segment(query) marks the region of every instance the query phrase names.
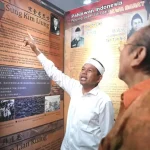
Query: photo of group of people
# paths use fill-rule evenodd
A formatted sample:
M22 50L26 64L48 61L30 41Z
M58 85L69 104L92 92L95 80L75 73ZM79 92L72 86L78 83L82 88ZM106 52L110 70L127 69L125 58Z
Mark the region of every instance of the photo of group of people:
M16 99L15 102L15 111L16 109L15 113L16 111L15 115L15 119L23 118L36 115L44 113L44 97L27 97L29 98Z

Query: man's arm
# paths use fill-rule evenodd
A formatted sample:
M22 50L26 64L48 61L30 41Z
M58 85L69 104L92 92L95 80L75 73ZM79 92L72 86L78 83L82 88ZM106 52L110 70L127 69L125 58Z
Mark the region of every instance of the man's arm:
M103 139L108 133L110 131L114 124L114 111L113 106L111 101L108 101L104 104L106 105L100 106L101 107L100 110L99 122L100 124L102 135L101 133Z
M40 54L41 54L41 52L38 48L33 38L29 32L28 34L29 38L25 38L24 40L25 46L29 45L33 51L37 56Z
M61 87L70 95L71 95L72 88L73 90L74 88L75 87L80 85L79 82L73 79L72 79L68 76L63 73L56 67L55 67L54 63L45 57L38 48L37 45L36 45L34 40L30 34L29 33L29 38L25 38L24 41L24 42L26 46L29 45L33 51L37 56L44 69L49 77L54 81Z

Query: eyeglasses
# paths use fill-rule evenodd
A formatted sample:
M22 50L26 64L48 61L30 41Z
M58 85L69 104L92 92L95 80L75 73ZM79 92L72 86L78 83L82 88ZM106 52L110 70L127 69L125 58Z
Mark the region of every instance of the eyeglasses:
M130 43L126 43L120 42L120 44L118 48L120 52L125 48L125 46L129 45L137 47L139 46L143 46L144 45L140 45L136 44L138 45Z

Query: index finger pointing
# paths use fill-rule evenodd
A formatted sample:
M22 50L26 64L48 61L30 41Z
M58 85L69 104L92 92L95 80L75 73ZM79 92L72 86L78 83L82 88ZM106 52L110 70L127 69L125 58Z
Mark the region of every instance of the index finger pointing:
M30 40L34 40L30 33L28 32L27 32L29 37L32 39Z

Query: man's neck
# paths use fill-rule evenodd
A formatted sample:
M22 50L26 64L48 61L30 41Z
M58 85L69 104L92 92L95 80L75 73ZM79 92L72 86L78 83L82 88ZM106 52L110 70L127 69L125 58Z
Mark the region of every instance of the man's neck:
M131 88L137 84L145 80L150 79L150 75L144 74L140 72L141 73L136 73L134 77L132 77L132 79L127 80L126 84L127 84L129 88Z
M94 87L83 87L82 89L82 93L85 94L89 92L97 86L92 86Z

